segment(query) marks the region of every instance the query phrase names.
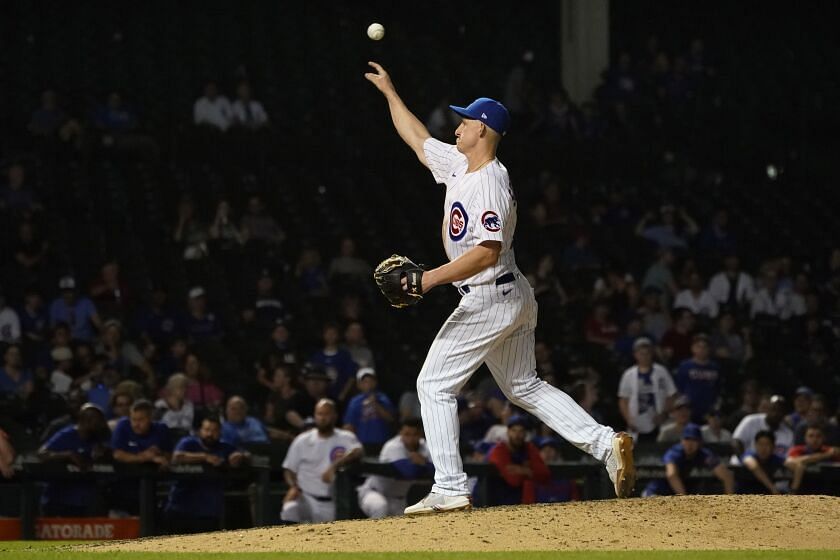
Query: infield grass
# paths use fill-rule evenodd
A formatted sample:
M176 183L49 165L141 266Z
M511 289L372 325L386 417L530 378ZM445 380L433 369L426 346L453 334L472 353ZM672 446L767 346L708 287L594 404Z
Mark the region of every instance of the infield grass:
M103 553L67 548L77 542L33 541L0 541L0 558L6 560L105 560L107 554L108 559L127 560L232 560L236 559L253 560L460 560L501 560L512 558L521 560L730 560L840 560L840 551L819 550L815 551L794 550L766 551L580 551L464 552L354 553L170 553L136 552L113 552Z

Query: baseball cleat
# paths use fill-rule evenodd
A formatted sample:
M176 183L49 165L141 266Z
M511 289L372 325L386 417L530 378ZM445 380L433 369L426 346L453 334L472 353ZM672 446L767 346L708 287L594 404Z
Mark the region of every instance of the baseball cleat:
M614 485L615 493L618 498L626 498L630 496L634 490L636 477L633 453L633 440L631 436L625 432L620 432L613 437L612 444L612 452L609 456L606 462L606 466L610 479Z
M430 493L417 504L405 508L404 515L423 515L453 511L470 510L472 505L470 496L447 496L440 494Z

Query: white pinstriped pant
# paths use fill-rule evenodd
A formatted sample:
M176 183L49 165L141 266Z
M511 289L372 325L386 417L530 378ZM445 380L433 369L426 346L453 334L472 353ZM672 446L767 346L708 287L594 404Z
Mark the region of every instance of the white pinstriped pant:
M499 285L470 286L470 292L464 295L459 304L441 328L432 344L417 380L417 387L427 443L435 468L435 482L432 492L453 496L470 494L459 451L459 425L457 413L456 395L482 363L486 363L500 388L513 404L534 415L569 442L603 462L610 451L615 433L610 427L599 424L566 393L537 378L534 350L534 331L537 321L537 304L527 279L517 272L515 282Z

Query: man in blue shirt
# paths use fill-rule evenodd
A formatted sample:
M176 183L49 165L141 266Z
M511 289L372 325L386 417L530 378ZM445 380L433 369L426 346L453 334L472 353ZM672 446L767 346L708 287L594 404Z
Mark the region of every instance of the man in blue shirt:
M54 327L61 322L69 325L73 339L89 342L94 338L94 327L100 331L102 327L102 322L92 301L86 297L78 297L76 291L76 280L71 276L64 276L59 280L60 297L53 300L50 306L49 312L50 326Z
M188 294L188 303L187 301L188 312L184 318L183 325L185 333L194 341L217 340L222 337L223 333L222 325L214 313L207 311L207 305L206 294L203 287L198 286L191 289Z
M105 417L101 410L88 402L80 411L77 424L64 428L53 435L38 451L39 458L44 462L53 461L63 462L85 471L95 461L103 458L106 454L109 433ZM95 482L68 482L52 482L48 484L42 496L43 515L47 516L72 517L84 516L89 514L97 496L97 487Z
M651 481L642 493L643 497L662 495L685 495L689 493L696 493L696 485L690 478L692 471L696 469L709 469L723 484L725 494L734 494L734 475L720 461L716 455L702 445L701 429L697 424L689 423L684 428L681 442L674 445L666 452L662 459L666 469L666 478Z
M224 481L217 479L213 480L197 478L188 480L178 480L173 484L165 509L167 516L167 528L176 533L190 533L217 530L224 510ZM197 435L185 437L178 442L173 453L172 464L190 464L237 468L243 466L247 461L247 454L238 451L236 447L220 440L222 427L219 418L207 417L202 422Z
M162 468L168 467L171 448L168 427L162 423L153 421L154 407L148 400L138 400L131 405L129 416L118 421L113 431L111 442L114 461L118 464L154 464ZM136 479L116 482L111 488L111 497L110 504L112 509L134 514L139 513L139 487Z
M772 478L775 472L784 467L785 458L775 453L775 436L772 431L762 430L756 434L754 441L754 449L743 454L741 461L749 472L739 478L736 491L740 494L776 494L780 493L774 484Z
M248 405L241 396L233 396L226 402L225 416L226 418L222 425L221 438L224 442L237 446L250 443L269 443L268 433L260 419L248 415Z
M692 422L702 424L707 413L716 407L719 399L721 386L721 373L718 364L709 358L710 354L709 337L704 334L698 334L693 337L691 346L692 358L682 362L678 369L675 381L678 391L688 397L692 406Z
M329 395L343 405L352 393L354 386L354 376L358 367L353 361L349 352L339 346L340 338L340 332L338 326L332 323L328 323L323 328L322 334L324 345L322 349L314 353L310 358L311 363L322 366L326 371L331 381Z
M354 432L363 445L383 445L393 434L393 423L395 419L395 408L389 399L384 393L376 391L377 379L375 370L369 367L365 367L358 370L356 377L359 394L352 398L349 403L344 418L344 428Z

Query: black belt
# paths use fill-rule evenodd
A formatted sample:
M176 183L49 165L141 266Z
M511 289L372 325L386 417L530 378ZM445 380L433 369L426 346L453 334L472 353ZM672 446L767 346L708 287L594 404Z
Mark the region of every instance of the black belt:
M308 496L320 502L332 502L334 498L330 497L326 497L318 496L308 493L304 493Z
M510 272L499 277L494 281L497 286L509 283L514 282L516 278L514 273ZM469 285L463 285L458 288L464 294L469 293L470 289Z

